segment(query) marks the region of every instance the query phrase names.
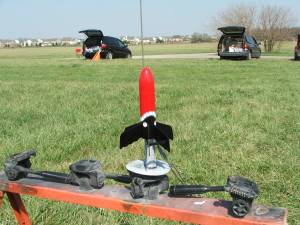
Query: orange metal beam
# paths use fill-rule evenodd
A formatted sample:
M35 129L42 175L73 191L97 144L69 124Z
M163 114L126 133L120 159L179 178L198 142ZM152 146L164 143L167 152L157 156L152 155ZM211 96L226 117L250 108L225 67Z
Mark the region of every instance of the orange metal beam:
M32 225L32 224L26 210L21 198L19 194L7 192L8 193L6 193L9 199L10 204L14 212L14 213L19 225Z
M262 206L254 206L252 212L243 219L234 218L228 215L231 202L227 201L203 198L169 198L166 194L160 195L160 198L156 200L147 200L141 199L133 200L128 189L122 186L115 185L109 186L105 186L101 189L87 192L83 192L79 187L70 185L50 182L42 180L36 177L23 179L17 182L10 182L0 172L0 190L10 193L14 193L30 195L36 197L96 207L109 209L129 213L143 215L165 219L205 225L218 225L216 224L229 225L235 224L242 225L285 225L287 217L287 210L282 208L270 208Z
M2 191L0 191L0 207L2 207L4 195L4 192Z

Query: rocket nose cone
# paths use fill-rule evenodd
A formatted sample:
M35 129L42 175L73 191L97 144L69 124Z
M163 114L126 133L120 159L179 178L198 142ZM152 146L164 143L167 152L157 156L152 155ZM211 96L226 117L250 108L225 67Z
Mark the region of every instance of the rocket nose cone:
M140 82L143 81L149 82L153 82L154 84L154 80L152 72L150 68L148 67L144 67L146 68L143 68L140 74Z
M143 115L147 113L151 113L155 112L155 91L154 78L152 72L150 68L147 67L143 69L140 74L139 86L140 104L140 116L143 117Z

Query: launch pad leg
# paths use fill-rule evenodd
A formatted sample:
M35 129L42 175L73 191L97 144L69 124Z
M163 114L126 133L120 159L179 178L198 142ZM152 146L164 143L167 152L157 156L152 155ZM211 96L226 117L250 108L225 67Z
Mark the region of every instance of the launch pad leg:
M0 209L2 207L4 195L4 192L0 191Z
M20 196L19 194L14 193L6 192L7 195L11 206L14 212L14 213L19 225L32 225L31 221Z

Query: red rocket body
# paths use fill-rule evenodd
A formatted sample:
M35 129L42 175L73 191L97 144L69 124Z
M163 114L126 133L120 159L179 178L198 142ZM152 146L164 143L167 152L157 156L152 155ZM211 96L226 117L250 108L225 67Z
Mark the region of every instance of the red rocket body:
M170 151L169 139L173 140L173 134L172 127L170 126L156 121L155 104L155 84L153 75L149 67L143 68L140 74L139 85L140 107L140 122L125 128L123 132L120 137L120 148L125 147L141 138L147 140L154 139L156 140L155 144L160 145L167 150Z
M152 116L156 117L155 110L155 83L154 78L152 72L150 68L147 67L142 70L140 74L139 85L140 108L140 113L141 121L150 116Z

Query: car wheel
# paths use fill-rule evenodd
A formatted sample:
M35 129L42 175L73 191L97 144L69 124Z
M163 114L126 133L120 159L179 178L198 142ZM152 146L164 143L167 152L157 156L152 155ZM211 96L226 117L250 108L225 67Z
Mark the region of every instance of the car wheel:
M126 57L128 59L132 58L132 55L131 54L127 54Z
M106 59L111 59L109 60L113 59L113 53L110 51L109 50L106 54L106 58L105 56Z

